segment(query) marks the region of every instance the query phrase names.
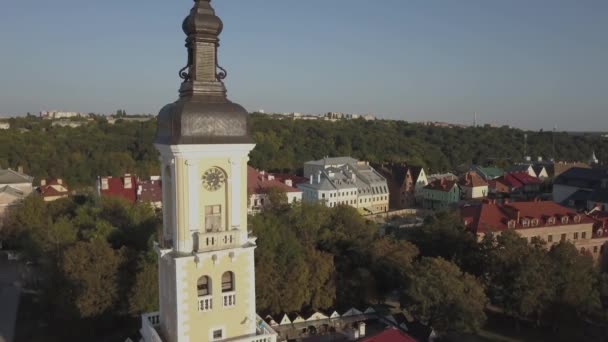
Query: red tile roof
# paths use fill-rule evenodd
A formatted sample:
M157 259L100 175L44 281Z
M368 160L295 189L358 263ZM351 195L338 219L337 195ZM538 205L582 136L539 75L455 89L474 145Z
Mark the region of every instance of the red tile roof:
M478 173L474 171L470 171L465 174L459 182L460 185L468 187L479 187L488 186L488 182L481 177Z
M391 327L392 328L388 328L380 333L370 337L365 338L360 341L364 342L416 342L416 340L407 334L401 331Z
M593 219L562 206L554 202L532 201L534 202L518 202L507 204L483 203L478 206L470 206L461 208L461 216L464 221L467 228L476 233L483 233L491 231L502 231L510 229L522 229L553 226L562 226L573 225L583 223L594 223ZM568 217L568 223L562 223L561 217ZM524 225L526 218L529 221L527 227ZM555 219L554 223L549 222L551 218ZM511 228L509 228L509 222L511 222ZM578 223L574 220L580 220ZM536 225L533 220L537 221Z
M60 179L52 179L50 180L45 180L45 185L41 185L38 190L43 197L50 197L65 196L69 194L68 186Z
M127 175L120 177L101 177L99 186L101 196L106 196L122 198L130 202L131 203L135 203L137 199L137 194L138 184L137 177L133 175ZM125 179L131 179L131 188L125 188ZM101 184L105 178L108 184L108 189L103 189Z
M527 173L523 172L517 172L515 173L509 173L497 178L490 182L490 187L494 189L498 187L501 189L508 188L511 190L522 188L526 185L531 185L540 184L544 183L540 179L532 176ZM501 190L500 192L505 192Z
M457 180L448 180L445 178L441 178L443 179L438 179L428 184L425 188L427 189L441 191L447 192L451 191L456 184L457 184Z
M143 202L162 202L162 186L160 180L151 180L149 181L140 181L139 183L140 191L139 196L139 200Z
M248 167L248 177L247 190L249 195L254 194L262 194L267 192L271 188L278 188L288 193L299 192L303 192L295 187L296 181L292 182L294 186L289 186L282 182L276 179L271 179L274 177L272 174L268 174L264 172L259 172L252 167Z

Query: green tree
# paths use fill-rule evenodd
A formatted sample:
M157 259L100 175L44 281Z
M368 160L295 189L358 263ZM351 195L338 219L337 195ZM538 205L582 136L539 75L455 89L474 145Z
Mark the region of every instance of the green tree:
M488 273L489 283L488 293L493 303L504 309L507 314L519 318L532 318L538 321L541 315L547 308L549 302L554 295L554 290L550 276L551 268L551 263L542 244L530 244L523 238L513 231L506 231L497 237L493 247L489 254L486 272Z
M119 296L118 274L120 266L124 262L123 251L115 251L105 241L95 240L90 242L79 242L65 251L61 263L61 270L70 285L67 298L73 303L82 318L95 317L106 313L114 307Z
M272 207L279 208L288 204L288 198L286 192L282 189L278 187L271 187L271 188L267 190L267 192L268 198Z
M486 319L484 310L488 301L482 285L474 276L463 272L455 264L440 258L432 258L424 257L416 264L407 288L403 293L402 300L402 305L419 320L426 322L437 331L441 333L462 332L475 332L483 325Z
M156 262L151 262L144 260L140 261L139 269L135 278L135 282L131 290L129 297L129 312L133 315L139 315L146 312L151 312L158 311L159 305L158 280L158 266Z

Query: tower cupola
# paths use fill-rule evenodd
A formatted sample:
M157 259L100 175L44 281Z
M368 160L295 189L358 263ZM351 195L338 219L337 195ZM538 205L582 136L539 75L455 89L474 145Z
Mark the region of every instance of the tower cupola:
M194 5L189 14L183 21L182 28L186 35L187 65L179 71L179 77L183 80L179 92L179 100L163 107L158 116L158 127L155 143L168 145L189 144L218 144L251 143L248 112L241 106L228 100L223 80L227 77L227 72L218 63L219 36L223 29L223 24L212 7L209 0L194 0Z

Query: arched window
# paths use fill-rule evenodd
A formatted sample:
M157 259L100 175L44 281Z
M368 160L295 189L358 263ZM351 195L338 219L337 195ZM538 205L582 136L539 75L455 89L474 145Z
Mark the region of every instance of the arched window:
M198 295L199 297L211 295L211 281L210 277L206 276L203 276L198 279L197 285L197 289Z
M230 292L234 291L234 273L230 271L226 271L222 276L222 292Z

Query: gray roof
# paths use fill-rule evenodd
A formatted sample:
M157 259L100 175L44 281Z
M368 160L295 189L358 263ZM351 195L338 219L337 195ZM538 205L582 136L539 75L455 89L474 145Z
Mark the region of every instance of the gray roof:
M593 169L574 167L562 173L555 179L554 184L572 186L589 189L597 189L601 188L602 180L604 179L608 179L608 170L602 169Z
M18 189L14 188L9 185L5 185L0 187L0 195L8 195L14 197L21 198L19 199L24 198L24 192Z
M19 173L10 169L6 169L8 170L0 170L0 185L13 184L32 183L33 179L33 177Z
M312 165L326 166L327 165L337 165L352 164L356 164L359 162L355 159L350 157L334 157L330 158L325 158L313 161L306 162L305 164Z

